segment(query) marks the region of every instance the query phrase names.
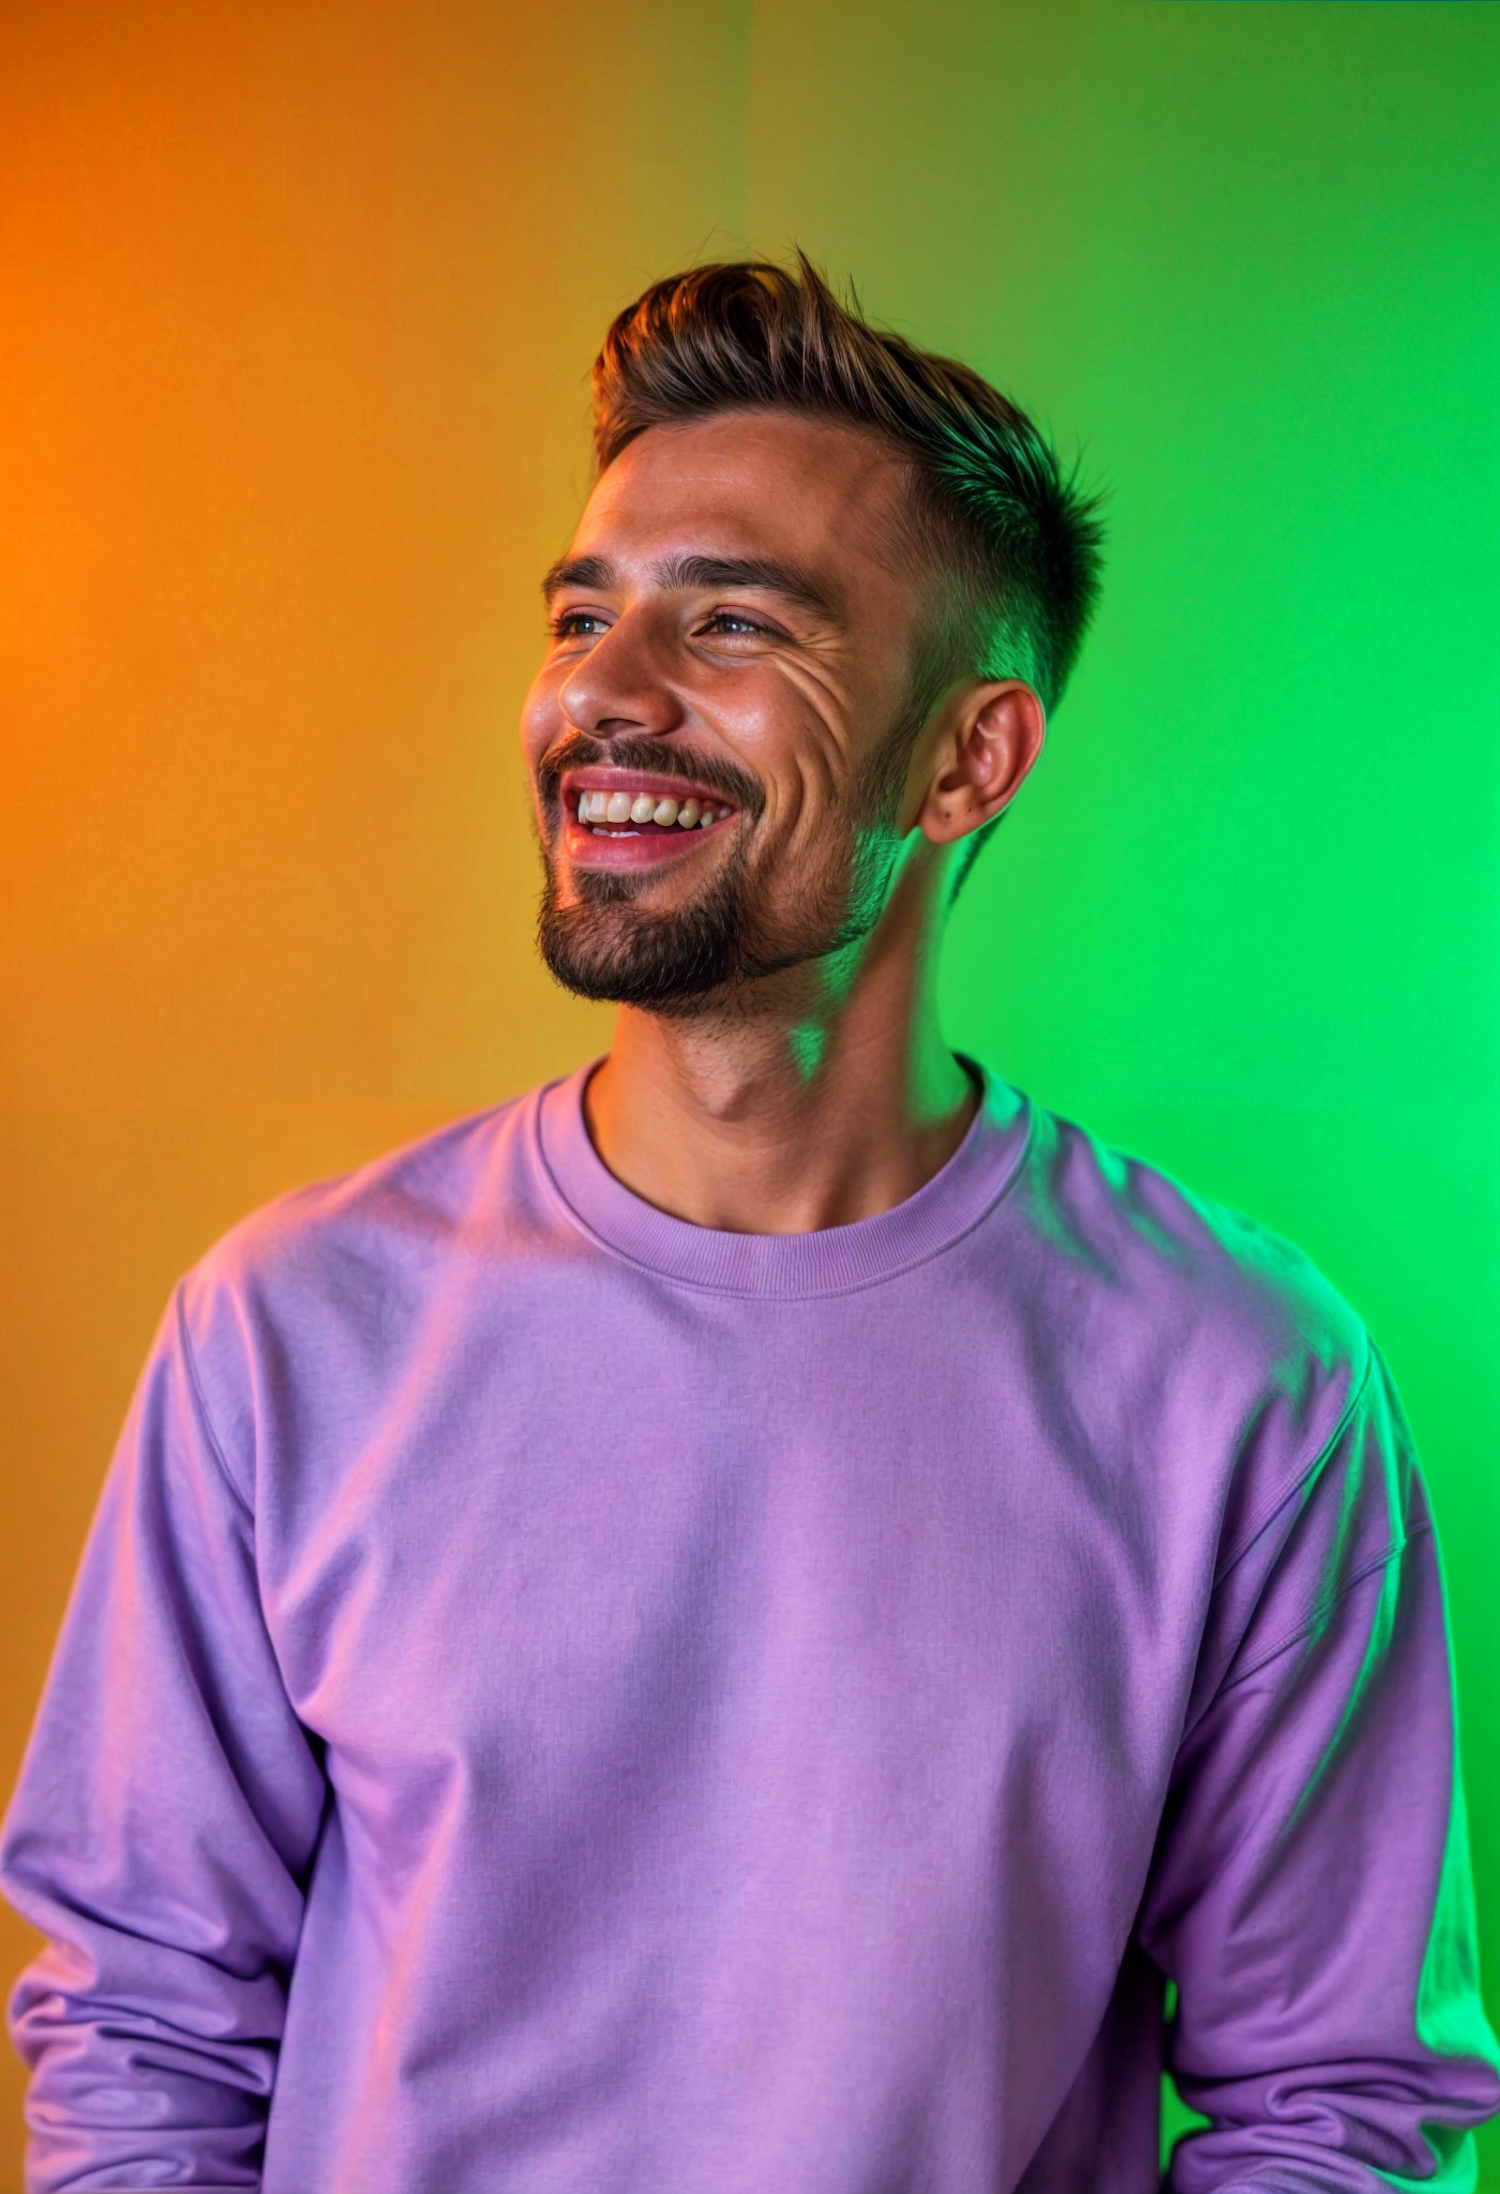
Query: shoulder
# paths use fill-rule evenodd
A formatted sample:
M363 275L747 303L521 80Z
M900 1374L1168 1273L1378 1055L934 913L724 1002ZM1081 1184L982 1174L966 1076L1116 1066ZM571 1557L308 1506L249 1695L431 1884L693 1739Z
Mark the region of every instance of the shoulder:
M194 1300L217 1289L257 1289L307 1273L345 1272L366 1260L382 1266L403 1256L442 1246L474 1224L488 1204L504 1208L506 1172L537 1092L530 1093L465 1117L381 1155L358 1168L291 1189L250 1212L221 1236L192 1268L184 1285Z
M1256 1218L1211 1197L1056 1113L1037 1106L1030 1146L1011 1198L1021 1225L1029 1288L1040 1317L1065 1336L1066 1375L1080 1389L1105 1379L1135 1423L1144 1423L1237 1462L1236 1475L1259 1481L1244 1496L1257 1505L1310 1466L1335 1434L1370 1372L1373 1345L1359 1312L1305 1250Z
M416 1340L423 1321L463 1271L499 1272L548 1219L537 1197L530 1142L539 1090L533 1090L405 1144L354 1170L290 1190L251 1212L219 1238L182 1278L175 1298L175 1331L211 1418L223 1425L229 1442L291 1392L346 1385L377 1358L395 1362Z
M1306 1251L1255 1217L1207 1196L1163 1168L1102 1139L1068 1118L1038 1106L1021 1189L1022 1200L1042 1237L1065 1266L1092 1272L1104 1288L1126 1295L1139 1294L1166 1316L1242 1324L1270 1339L1299 1337L1315 1350L1364 1356L1364 1329L1357 1313Z

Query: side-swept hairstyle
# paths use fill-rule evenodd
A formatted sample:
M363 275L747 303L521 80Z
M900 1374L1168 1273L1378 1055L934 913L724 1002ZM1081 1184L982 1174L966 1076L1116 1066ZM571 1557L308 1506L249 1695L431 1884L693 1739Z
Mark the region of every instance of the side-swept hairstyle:
M912 467L910 543L945 579L942 623L945 674L1021 678L1034 687L1049 714L1063 693L1097 600L1102 557L1101 492L1084 493L1029 417L970 368L875 327L842 303L800 250L795 271L761 261L707 264L657 282L612 322L592 372L595 453L601 473L645 429L743 407L784 407L875 431L906 455Z

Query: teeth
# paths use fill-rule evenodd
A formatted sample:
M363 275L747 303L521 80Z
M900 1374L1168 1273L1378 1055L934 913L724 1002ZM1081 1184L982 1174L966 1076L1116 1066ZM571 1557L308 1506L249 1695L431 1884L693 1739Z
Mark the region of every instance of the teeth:
M727 818L733 810L693 796L679 802L675 797L645 793L632 796L627 792L590 788L579 791L576 814L580 823L596 826L655 823L656 827L693 829Z

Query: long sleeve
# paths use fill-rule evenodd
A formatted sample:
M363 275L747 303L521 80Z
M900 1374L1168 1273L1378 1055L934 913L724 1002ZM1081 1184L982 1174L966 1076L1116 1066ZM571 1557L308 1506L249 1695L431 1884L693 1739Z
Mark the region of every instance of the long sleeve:
M1374 1350L1338 1431L1314 1465L1224 1568L1205 1650L1211 1680L1182 1746L1137 1933L1179 1990L1167 2061L1185 2102L1212 2122L1177 2142L1167 2186L1180 2194L1372 2194L1395 2185L1455 2194L1475 2184L1473 2128L1500 2110L1500 2052L1479 2003L1473 1905L1441 1566L1424 1488L1398 1398Z
M261 1612L250 1510L218 1451L197 1390L179 1291L146 1364L102 1494L0 1846L0 1883L14 1906L50 1939L19 1980L11 2001L12 2037L33 2072L28 2100L30 2194L66 2188L255 2188L308 1867L327 1789L314 1746L289 1704Z

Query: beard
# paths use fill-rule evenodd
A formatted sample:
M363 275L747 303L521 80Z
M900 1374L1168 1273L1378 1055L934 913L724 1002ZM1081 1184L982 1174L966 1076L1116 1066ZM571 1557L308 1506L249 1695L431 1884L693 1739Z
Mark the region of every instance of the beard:
M790 876L752 855L753 831L743 830L700 890L683 905L662 912L638 904L643 880L618 872L576 871L573 903L560 904L556 867L545 839L538 839L545 877L536 928L541 957L558 983L577 995L684 1018L728 1010L747 1002L751 985L786 970L830 956L868 936L884 910L900 844L896 826L909 753L927 715L926 696L915 696L860 776L846 807L826 818L818 841L826 856L815 873ZM763 794L754 780L649 737L600 742L582 736L543 760L537 773L542 809L554 834L564 815L557 787L565 769L605 762L625 768L686 772L733 799L751 824L764 808Z

